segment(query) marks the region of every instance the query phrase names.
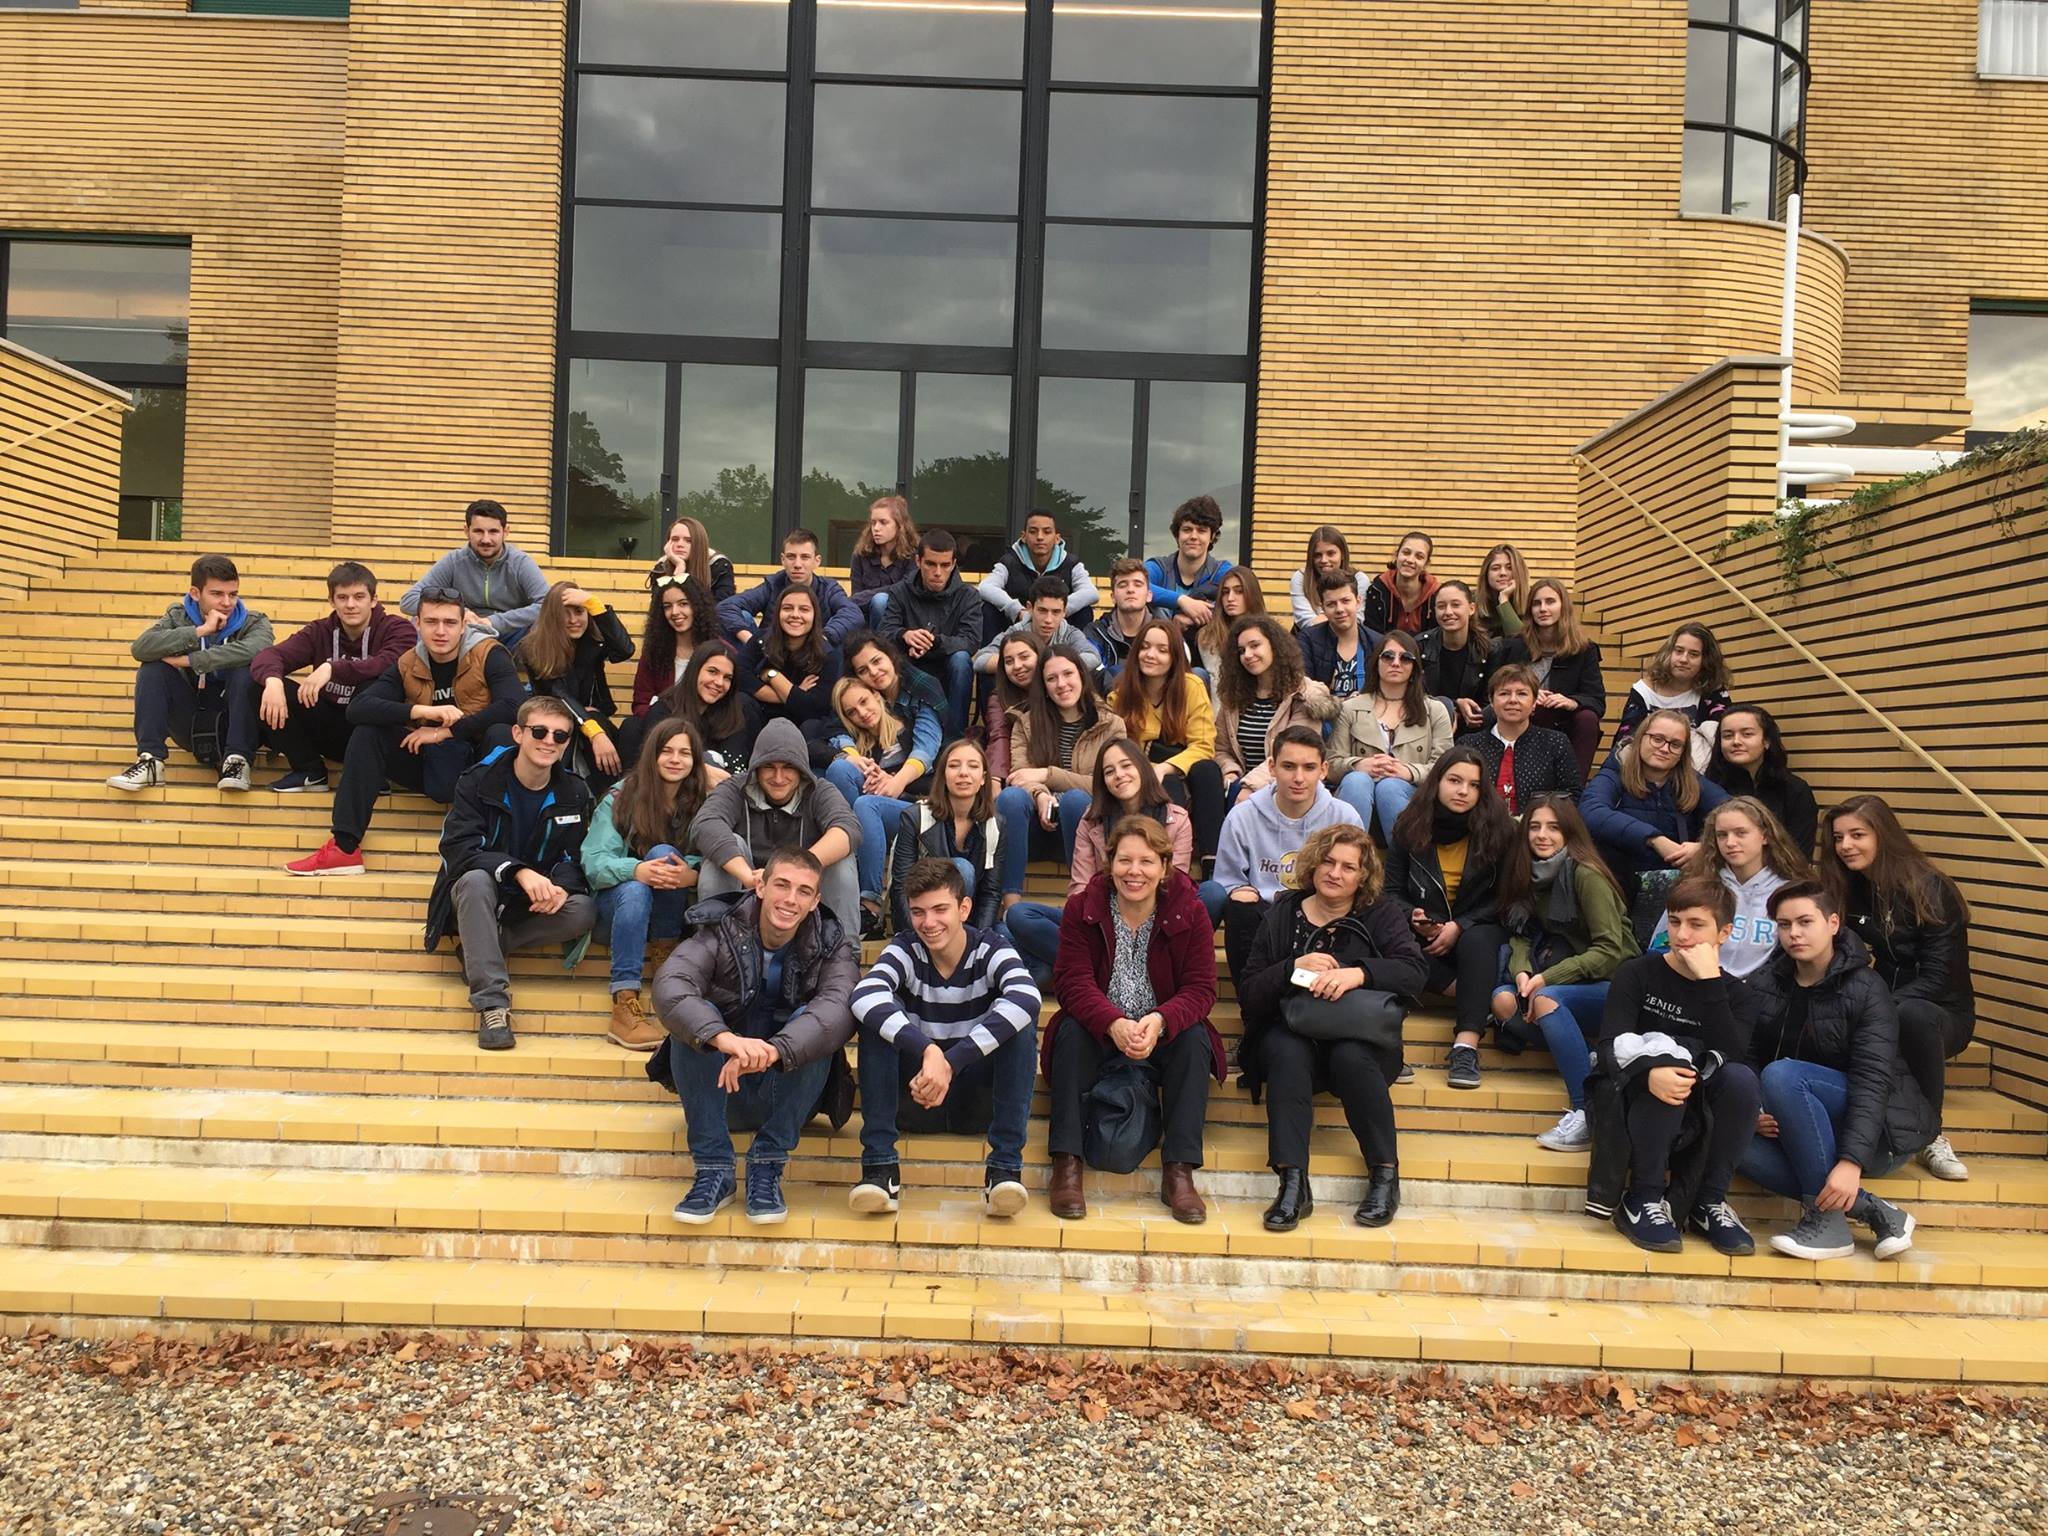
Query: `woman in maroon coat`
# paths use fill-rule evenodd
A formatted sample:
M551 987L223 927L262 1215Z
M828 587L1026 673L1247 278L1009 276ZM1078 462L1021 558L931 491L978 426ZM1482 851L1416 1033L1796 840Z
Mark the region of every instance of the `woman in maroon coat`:
M1053 985L1060 1010L1042 1039L1042 1067L1050 1086L1051 1209L1057 1217L1076 1218L1086 1215L1081 1155L1085 1100L1103 1068L1120 1060L1150 1061L1158 1071L1162 1098L1162 1199L1177 1221L1204 1222L1207 1210L1193 1183L1194 1169L1201 1165L1209 1080L1223 1081L1228 1070L1223 1045L1209 1018L1217 997L1213 926L1190 879L1171 865L1171 841L1157 819L1133 815L1118 822L1110 834L1108 868L1067 902L1062 917Z

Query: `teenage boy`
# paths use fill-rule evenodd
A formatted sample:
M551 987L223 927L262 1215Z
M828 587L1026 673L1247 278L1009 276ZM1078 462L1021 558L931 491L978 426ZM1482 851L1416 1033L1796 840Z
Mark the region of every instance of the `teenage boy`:
M327 760L342 761L351 732L346 711L357 690L381 676L419 641L414 624L376 603L377 578L367 566L350 561L336 565L326 577L331 612L256 655L249 667L249 685L256 694L256 710L274 748L286 756L290 770L268 787L279 794L327 788ZM306 675L293 685L289 675L304 669Z
M424 946L431 952L452 928L459 936L460 953L482 1050L509 1050L514 1044L506 953L558 942L564 948L565 968L574 964L597 916L579 858L593 803L589 786L563 764L564 752L577 731L567 706L544 694L521 703L511 732L513 745L495 747L457 780L440 839L441 866L428 905Z
M1363 826L1358 812L1329 792L1323 782L1327 764L1325 740L1316 728L1299 724L1280 731L1272 753L1273 782L1239 801L1225 817L1212 879L1201 883L1200 894L1211 919L1224 927L1226 958L1233 978L1241 974L1263 917L1292 872L1295 854L1311 833L1333 823Z
M1314 581L1322 601L1324 622L1295 630L1303 658L1305 676L1328 687L1336 700L1374 692L1377 680L1370 675L1372 655L1382 636L1360 624L1360 599L1354 574L1340 567L1318 571Z
M419 643L351 699L346 716L351 729L332 810L330 836L316 852L284 865L290 873L307 876L359 876L365 867L360 850L379 796L389 784L413 790L444 804L452 800L458 780L494 742L486 737L511 725L526 695L508 650L484 629L467 626L463 596L448 590L424 594L418 606Z
M1086 635L1066 619L1065 590L1059 577L1041 577L1031 589L1025 618L1001 632L974 654L973 665L977 672L992 675L996 670L1003 642L1012 635L1029 632L1036 636L1043 647L1062 645L1073 647L1090 676L1099 686L1102 680L1102 656Z
M1221 508L1212 496L1200 495L1183 502L1174 512L1169 526L1177 546L1173 553L1149 558L1145 563L1155 607L1186 630L1198 629L1210 620L1222 577L1232 568L1232 561L1215 557L1213 547L1223 528Z
M778 1223L788 1216L781 1185L786 1162L823 1091L834 1058L854 1030L849 1001L859 973L856 947L849 933L820 901L821 871L817 859L800 847L782 847L769 854L756 889L700 900L686 915L691 934L658 970L653 991L656 1013L672 1040L650 1066L650 1076L666 1069L684 1109L694 1182L672 1213L684 1225L707 1225L738 1191L731 1119L755 1126L746 1167L745 1215L755 1225Z
M489 631L508 644L514 644L532 625L550 585L534 561L520 549L507 543L508 514L503 506L492 499L478 499L465 508L466 545L442 557L399 599L401 612L416 619L425 593L454 591L462 603L464 624Z
M987 617L983 633L988 636L1023 619L1036 585L1047 576L1059 580L1063 594L1063 616L1077 621L1094 610L1101 594L1083 563L1066 549L1053 513L1035 508L1025 518L1022 536L1004 553L978 586L979 595L992 611Z
M1522 663L1505 663L1488 678L1489 699L1495 719L1491 729L1460 735L1455 744L1476 749L1484 760L1486 772L1506 800L1509 810L1518 815L1544 793L1564 793L1576 799L1583 786L1576 756L1569 738L1559 731L1531 724L1540 683L1533 669Z
M1023 962L998 930L967 927L971 903L962 874L950 859L927 858L913 864L904 882L911 932L895 934L852 994L852 1011L860 1029L858 1057L862 1116L862 1174L849 1196L852 1210L869 1214L897 1211L900 1183L897 1144L898 1097L906 1086L915 1105L932 1112L961 1096L982 1072L992 1079L983 1209L992 1216L1013 1217L1028 1203L1021 1170L1036 1071L1035 1026L1042 999Z
M1668 892L1666 906L1671 949L1626 960L1612 978L1604 1011L1599 1058L1619 1085L1631 1157L1627 1190L1612 1219L1635 1246L1654 1252L1678 1252L1683 1235L1666 1198L1671 1155L1690 1107L1706 1109L1713 1127L1687 1218L1721 1255L1740 1256L1754 1253L1754 1239L1727 1202L1729 1184L1756 1122L1759 1091L1756 1073L1746 1064L1751 1016L1737 984L1721 972L1718 946L1727 939L1734 915L1733 894L1712 875L1682 878Z
M1803 1216L1792 1231L1772 1237L1772 1248L1799 1259L1847 1258L1855 1250L1848 1217L1872 1229L1877 1259L1890 1259L1910 1249L1915 1218L1862 1186L1907 1162L1938 1131L1937 1118L1899 1054L1895 1003L1859 937L1842 929L1838 902L1820 882L1800 881L1779 888L1766 905L1777 930L1778 952L1745 983L1757 1014L1748 1057L1761 1076L1761 1110L1739 1166L1746 1178L1802 1204Z
M804 737L793 721L771 720L761 728L746 773L727 778L711 791L690 827L690 841L702 858L698 890L704 898L735 891L761 892L770 853L785 846L806 849L818 863L822 901L848 934L860 933L861 904L855 855L862 837L855 813L837 786L813 774Z
M978 593L959 579L956 539L949 531L934 528L920 535L915 572L888 589L879 634L900 644L914 666L940 683L947 697L946 732L949 737L965 732L973 685L972 656L980 640L983 605Z
M786 536L781 547L781 569L748 589L725 599L718 604L718 622L736 645L746 643L767 619L782 591L791 584L808 587L816 597L821 628L826 645L836 652L848 634L863 624L864 612L860 605L854 604L836 580L819 572L820 544L815 532L799 527Z
M133 791L164 785L167 740L174 740L208 765L219 762L218 789L243 792L251 788L249 762L257 741L257 716L246 682L248 665L273 641L269 619L240 602L238 569L226 555L207 554L191 563L187 594L131 643L131 654L138 664L134 700L134 731L138 758L130 767L104 780L110 788Z
M1101 659L1105 682L1114 680L1125 662L1138 630L1151 615L1151 584L1143 561L1131 556L1118 557L1110 569L1112 608L1088 629L1088 638Z

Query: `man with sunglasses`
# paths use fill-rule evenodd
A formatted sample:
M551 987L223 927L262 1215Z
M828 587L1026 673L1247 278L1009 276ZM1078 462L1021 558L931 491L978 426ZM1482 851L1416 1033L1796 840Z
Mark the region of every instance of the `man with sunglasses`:
M550 696L534 696L519 706L510 747L496 746L458 780L440 838L441 867L428 907L424 941L431 951L452 927L459 933L462 962L478 1024L478 1045L485 1050L509 1050L514 1046L506 952L554 943L563 945L565 968L576 963L597 914L579 860L592 806L590 787L561 761L576 730L567 707Z
M1326 686L1337 700L1374 692L1376 679L1369 675L1372 656L1382 636L1362 626L1356 577L1348 570L1337 568L1318 572L1315 581L1323 603L1324 622L1294 631L1302 652L1305 676Z
M508 727L526 694L509 651L486 630L466 626L464 598L454 590L433 590L421 596L416 608L419 642L373 682L357 691L346 708L351 731L332 811L331 835L316 852L284 865L289 873L305 876L353 876L365 871L360 848L380 794L390 785L418 791L439 802L450 802L458 779L492 743L485 738Z

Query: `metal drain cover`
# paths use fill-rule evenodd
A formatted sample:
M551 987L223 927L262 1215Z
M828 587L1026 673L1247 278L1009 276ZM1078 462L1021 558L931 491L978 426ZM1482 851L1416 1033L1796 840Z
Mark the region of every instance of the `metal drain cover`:
M349 1526L347 1536L501 1536L508 1530L518 1505L503 1496L476 1494L431 1495L421 1490L407 1490L377 1495L371 1500L372 1510Z

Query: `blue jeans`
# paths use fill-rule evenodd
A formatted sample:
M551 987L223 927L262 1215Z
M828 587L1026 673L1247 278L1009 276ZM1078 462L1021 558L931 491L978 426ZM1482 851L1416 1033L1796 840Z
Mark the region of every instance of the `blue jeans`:
M830 1067L830 1055L789 1071L774 1069L741 1077L738 1089L729 1095L716 1081L727 1058L721 1053L677 1045L670 1053L677 1093L685 1112L687 1137L695 1170L733 1168L736 1159L727 1115L735 1110L746 1120L758 1122L748 1157L750 1165L781 1168L786 1162L825 1085Z
M869 629L878 630L887 608L887 589L869 595L865 606Z
M146 753L161 762L167 760L167 738L189 749L195 717L204 709L217 715L217 742L221 760L231 756L254 757L260 723L257 713L258 692L248 685L246 667L200 675L160 659L141 663L137 669L134 702L134 729L138 753Z
M1841 1070L1788 1058L1771 1062L1761 1071L1761 1110L1776 1119L1780 1132L1775 1139L1755 1133L1741 1156L1737 1171L1768 1190L1810 1206L1838 1161L1836 1129L1848 1106L1849 1080ZM1880 1177L1898 1167L1905 1159L1899 1156L1862 1170L1864 1179Z
M1534 996L1551 999L1557 1006L1536 1023L1567 1090L1569 1106L1573 1109L1585 1108L1584 1085L1592 1066L1589 1041L1602 1033L1604 1006L1610 983L1602 982L1566 984L1542 987Z
M1392 776L1376 779L1361 769L1346 774L1337 789L1337 798L1357 811L1363 824L1369 827L1377 823L1383 836L1390 841L1393 822L1414 797L1418 786L1404 777Z
M903 813L913 807L910 801L862 793L860 771L845 758L836 759L826 768L824 777L842 792L854 812L862 834L855 859L862 901L879 900L888 862L889 846L899 827Z
M1022 892L1032 840L1043 832L1036 813L1033 793L1015 786L1004 788L997 797L996 810L1001 830L1000 854L1002 886L1005 895ZM1089 808L1090 798L1086 790L1070 790L1058 794L1058 817L1064 862L1070 865L1079 824Z
M598 914L595 936L609 945L611 957L610 992L639 991L645 967L646 945L651 938L670 939L681 937L684 912L698 893L693 889L658 890L634 878L595 894ZM680 852L666 843L649 850L646 859L659 859Z
M1020 1171L1037 1070L1036 1025L1030 1023L988 1057L978 1056L964 1071L956 1073L952 1091L958 1091L963 1078L975 1072L992 1071L992 1117L988 1130L988 1168L1016 1176ZM862 1118L862 1167L879 1168L897 1162L897 1115L903 1089L918 1067L870 1029L861 1029L857 1054Z
M1229 888L1221 882L1212 879L1201 882L1198 888L1198 895L1209 917L1212 928L1220 924L1228 902Z
M1062 907L1027 901L1014 904L1002 920L1012 944L1038 984L1042 994L1049 994L1063 913Z
M949 738L963 734L967 725L974 684L972 654L965 650L939 656L930 656L913 664L940 683L948 700L944 723L945 734Z

